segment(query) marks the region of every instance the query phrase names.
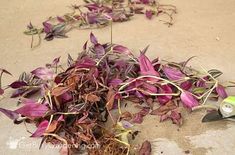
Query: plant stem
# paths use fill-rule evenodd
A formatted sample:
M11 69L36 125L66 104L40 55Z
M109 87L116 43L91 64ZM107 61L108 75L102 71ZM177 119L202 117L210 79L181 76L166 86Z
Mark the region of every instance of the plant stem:
M216 110L219 109L215 106L211 105L200 105L195 107L194 108L193 106L192 111L203 109L212 109Z
M0 76L0 88L2 88L2 79L3 71L1 71Z
M170 81L160 77L152 75L142 75L144 76L140 76L136 78L129 82L123 84L119 89L119 91L123 90L125 87L138 80L145 78L153 78L159 80L161 80L167 82L167 83L172 85L176 87L179 91L183 92L184 90L178 86L174 83Z

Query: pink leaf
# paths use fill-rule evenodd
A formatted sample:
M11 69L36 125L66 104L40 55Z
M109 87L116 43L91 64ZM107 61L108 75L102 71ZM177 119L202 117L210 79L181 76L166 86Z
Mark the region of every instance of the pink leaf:
M224 87L223 86L219 84L216 88L216 91L219 96L223 99L227 98L228 96L227 92L226 92Z
M45 115L48 110L48 107L46 105L35 103L30 103L26 104L22 107L14 111L22 115L32 118L41 117Z
M63 115L62 115L58 118L58 122L62 121L66 121L65 120Z
M185 91L181 93L180 97L182 102L184 106L190 109L191 109L199 104L199 103L196 99L190 92Z
M141 87L146 91L150 93L157 93L158 89L153 85L145 82L144 81ZM144 92L143 91L143 93L144 93ZM148 95L148 94L147 93L147 95Z
M55 75L53 71L50 69L42 67L40 67L36 69L31 72L33 74L39 78L43 80L52 80L53 79Z
M172 98L172 96L170 95L167 95L163 96L159 96L157 97L158 101L161 105L163 105L170 101ZM170 94L172 93L172 90L170 86L168 85L162 85L159 90L160 90L159 93Z
M153 13L153 11L151 10L146 10L145 15L148 19L152 19Z
M109 86L116 87L123 82L123 80L116 78L114 79L113 79L109 82Z
M131 55L132 53L128 48L121 45L115 45L113 48L113 52L121 54L124 54Z
M159 76L159 73L155 71L155 70L151 62L148 58L149 57L146 57L144 53L141 52L139 57L138 58L140 67L140 71L142 75L150 75Z
M45 132L49 124L50 123L46 120L43 121L39 124L37 130L30 136L33 137L41 137Z
M64 18L63 18L59 16L57 16L57 20L62 23L65 22Z
M178 69L166 66L163 66L163 71L167 77L168 79L173 80L179 80L185 77L183 73L179 70Z

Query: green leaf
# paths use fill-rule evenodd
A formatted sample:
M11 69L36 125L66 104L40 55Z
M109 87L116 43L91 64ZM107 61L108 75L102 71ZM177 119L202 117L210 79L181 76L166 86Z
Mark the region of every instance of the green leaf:
M215 78L216 78L223 74L222 72L216 69L212 69L208 71L209 74Z
M194 88L193 91L194 94L201 94L205 92L206 90L206 88L202 87L196 87L198 88Z
M235 105L235 96L228 96L227 98L222 101L225 102Z

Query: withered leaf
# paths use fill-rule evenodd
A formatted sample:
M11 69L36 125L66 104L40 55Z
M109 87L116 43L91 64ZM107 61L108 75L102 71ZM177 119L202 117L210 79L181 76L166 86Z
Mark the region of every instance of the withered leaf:
M52 122L49 126L45 132L50 133L50 132L54 132L56 130L58 123L58 121L54 121L56 120L52 121Z
M68 147L66 145L62 145L62 146L59 152L60 152L60 155L70 155Z
M89 137L82 133L78 133L78 137L79 137L84 141L90 141L91 139L91 137Z
M55 96L59 96L63 94L69 90L69 88L67 87L56 87L52 90L51 95Z
M176 109L178 107L171 101L169 101L169 102L162 106L161 106L158 108L154 110L149 114L153 115L157 115L161 116L167 113L172 110Z
M115 98L115 91L112 89L111 88L108 92L107 96L107 100L106 107L109 111L110 110L114 107L113 106Z
M83 99L86 101L92 102L96 102L100 101L100 97L96 96L98 95L92 94L85 94L87 95L83 95Z
M143 142L141 147L139 151L139 155L150 155L151 153L151 149L152 151L151 147L151 143L147 140Z
M132 119L133 116L130 112L126 111L122 113L120 117L120 119L128 121Z

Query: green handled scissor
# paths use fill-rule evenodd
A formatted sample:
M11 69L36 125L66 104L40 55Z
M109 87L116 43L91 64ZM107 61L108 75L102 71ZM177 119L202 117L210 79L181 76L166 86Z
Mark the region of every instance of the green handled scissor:
M227 119L235 121L235 96L230 96L226 98L225 98L220 105L218 110L217 111L213 111L207 114L203 117L202 122L207 122L216 121L220 120Z

